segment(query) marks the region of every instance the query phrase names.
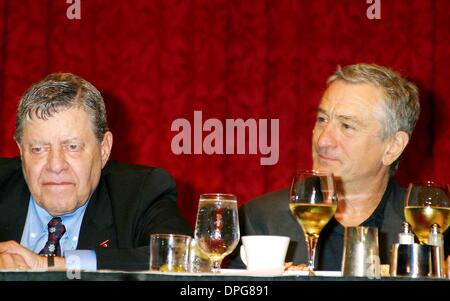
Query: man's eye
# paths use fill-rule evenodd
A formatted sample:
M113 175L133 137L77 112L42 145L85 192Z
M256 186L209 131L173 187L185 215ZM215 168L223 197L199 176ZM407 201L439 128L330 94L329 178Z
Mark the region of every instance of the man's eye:
M317 119L317 123L324 123L326 120L324 117L318 116Z
M342 126L344 129L349 130L353 130L354 128L354 127L348 124L344 123L343 122Z
M32 153L35 154L40 154L44 152L44 148L42 147L32 147L31 150Z
M69 144L68 147L69 151L79 151L80 149L80 145L76 144Z

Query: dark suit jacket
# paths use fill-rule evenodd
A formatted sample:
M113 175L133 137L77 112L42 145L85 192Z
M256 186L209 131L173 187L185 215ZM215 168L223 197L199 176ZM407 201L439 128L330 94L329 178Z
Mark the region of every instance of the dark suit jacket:
M248 235L276 235L289 236L291 240L286 257L286 262L303 263L307 263L307 249L303 231L290 212L288 204L289 200L289 193L288 188L261 196L241 206L239 212L241 231L241 236ZM380 259L382 264L388 264L390 260L391 245L397 243L401 225L404 220L404 211L403 211L405 192L403 188L399 186L392 180L390 180L387 189L383 198L386 198L382 227L379 230L379 241ZM238 255L237 251L231 257L231 267L244 267ZM450 238L448 234L445 239L447 244L446 253L449 254L448 242ZM320 237L319 239L319 248L320 246Z
M108 162L103 170L99 184L92 196L85 213L81 227L77 249L95 249L97 257L97 269L144 270L148 270L149 264L149 234L154 233L167 233L192 234L192 229L180 215L176 205L176 186L172 178L164 170L156 168ZM0 157L0 241L14 240L20 242L24 227L29 203L30 193L22 173L21 162L19 158L5 159ZM109 240L108 248L102 248L98 245L105 240Z

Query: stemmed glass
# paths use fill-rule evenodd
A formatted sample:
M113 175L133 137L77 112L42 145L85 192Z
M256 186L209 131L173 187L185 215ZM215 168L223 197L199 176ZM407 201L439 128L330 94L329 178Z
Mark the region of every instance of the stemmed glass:
M202 194L200 197L196 223L195 232L195 237L201 250L209 257L211 265L212 272L219 272L222 260L236 248L240 238L237 201L235 195L218 193L214 194Z
M408 189L405 201L405 206L404 210L406 222L410 224L413 231L418 238L421 244L428 244L430 229L434 224L438 225L441 233L444 233L450 225L450 189L449 185L440 185L430 181L423 183L410 183Z
M303 171L297 171L293 179L290 191L290 198L289 205L291 212L294 216L304 232L308 250L308 269L310 275L314 275L314 263L316 247L320 233L323 228L330 220L333 216L336 210L337 202L336 192L334 180L332 174L312 170L310 171L307 170Z

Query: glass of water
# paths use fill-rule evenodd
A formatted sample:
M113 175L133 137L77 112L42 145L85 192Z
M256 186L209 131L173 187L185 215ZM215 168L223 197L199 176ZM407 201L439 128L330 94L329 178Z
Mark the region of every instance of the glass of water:
M231 194L213 193L215 194L202 194L200 197L196 222L195 234L194 238L202 252L208 256L210 260L212 272L219 272L223 258L230 254L236 247L240 238L238 215L238 209L236 196Z

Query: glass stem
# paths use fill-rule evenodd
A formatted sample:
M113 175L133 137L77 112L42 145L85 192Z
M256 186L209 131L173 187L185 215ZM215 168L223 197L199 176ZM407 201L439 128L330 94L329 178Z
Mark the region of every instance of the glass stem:
M212 259L211 261L210 259L211 271L214 273L218 273L220 272L221 264L221 259Z
M306 239L308 247L308 269L313 275L314 268L315 256L315 252L318 239L316 236L312 235L306 235Z

